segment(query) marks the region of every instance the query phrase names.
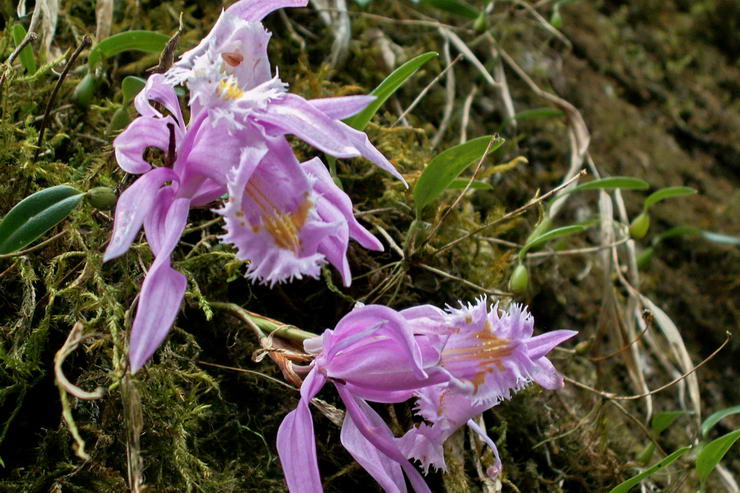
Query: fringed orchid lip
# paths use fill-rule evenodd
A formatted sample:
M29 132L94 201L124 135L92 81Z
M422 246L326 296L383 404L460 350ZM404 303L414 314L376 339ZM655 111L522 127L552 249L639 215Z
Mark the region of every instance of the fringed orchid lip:
M472 419L507 398L514 392L533 381L548 389L562 387L562 378L545 355L556 346L576 334L572 331L554 331L533 337L534 320L524 306L514 304L502 311L497 304L489 308L485 298L480 298L475 305L463 305L459 308L447 308L447 322L438 330L450 334L442 351L440 366L451 376L448 382L421 389L417 392L417 412L426 422L408 431L399 441L407 457L419 460L426 471L430 465L438 469L445 469L443 442L462 426L467 425L487 443L494 453L495 463L489 470L493 477L501 472L501 464L495 444Z
M480 386L484 384L487 374L494 372L502 372L506 371L505 360L511 356L515 349L515 345L505 338L497 336L494 332L492 324L487 320L483 328L464 338L465 342L452 348L446 349L442 352L441 365L452 374L458 376L459 379L468 381L472 384L474 393L478 392Z

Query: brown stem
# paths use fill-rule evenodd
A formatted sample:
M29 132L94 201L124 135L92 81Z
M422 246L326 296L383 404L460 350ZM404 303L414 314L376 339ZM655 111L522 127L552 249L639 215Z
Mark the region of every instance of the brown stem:
M42 121L37 142L37 148L34 154L34 160L36 160L41 149L41 145L43 141L45 130L47 126L50 113L59 91L71 68L83 50L92 44L91 38L87 35L84 35L80 43L69 59L62 72L50 96L46 106L44 117Z

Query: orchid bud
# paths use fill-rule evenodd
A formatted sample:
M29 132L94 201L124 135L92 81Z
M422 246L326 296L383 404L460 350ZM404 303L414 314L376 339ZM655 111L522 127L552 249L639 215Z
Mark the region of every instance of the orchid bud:
M632 237L636 239L640 239L644 237L647 233L650 225L650 216L645 212L643 212L635 218L632 222L629 228L630 233Z
M94 94L98 86L98 79L91 73L87 73L75 88L73 95L73 99L80 107L86 108L90 106Z
M481 12L478 16L474 22L473 27L475 31L483 33L488 29L489 25L488 18L485 12Z
M85 196L86 200L95 208L101 210L109 210L113 209L117 201L117 197L114 191L108 187L100 186L90 189Z
M521 295L527 292L528 286L528 273L527 268L521 263L517 265L511 277L509 283L509 288L514 294Z

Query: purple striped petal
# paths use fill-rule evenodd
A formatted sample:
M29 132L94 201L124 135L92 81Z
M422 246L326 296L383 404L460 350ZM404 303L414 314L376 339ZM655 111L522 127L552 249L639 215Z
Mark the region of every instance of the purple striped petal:
M336 157L345 158L362 156L369 160L399 179L405 184L407 183L394 167L369 141L366 134L358 131L339 121L330 117L315 107L308 101L299 96L291 94L286 94L279 98L271 101L268 110L257 112L255 119L270 125L269 129L274 132L276 130L282 133L295 135L315 147Z
M144 159L144 154L147 148L154 147L166 152L169 145L170 134L167 124L176 125L174 121L170 116L162 119L142 116L135 119L121 134L117 136L113 143L116 159L120 167L125 171L132 174L140 174L145 173L151 169L151 165Z
M339 120L348 118L360 112L369 104L376 99L375 96L367 95L357 95L355 96L350 96L314 99L308 101L312 106L333 119Z
M185 292L187 282L185 276L171 268L169 257L162 261L153 263L146 277L141 290L136 316L132 328L129 352L129 358L132 373L136 373L148 360L163 341L174 321Z
M353 421L358 430L370 444L376 448L380 453L384 454L390 459L398 463L406 474L412 486L417 493L432 493L421 475L414 466L410 464L399 448L397 441L385 422L365 401L358 399L342 385L335 382L335 386Z
M140 177L127 189L120 196L117 203L112 236L104 256L104 262L121 255L128 249L142 225L146 216L148 215L155 205L160 187L168 181L174 180L175 176L170 168L157 168Z
M347 414L344 419L340 437L342 444L352 456L380 485L388 493L406 493L407 489L400 464L390 459L367 440L355 425L351 415Z
M277 446L280 460L288 486L289 491L296 493L319 493L323 492L318 466L312 418L309 408L309 402L318 392L325 383L325 377L313 369L306 378L301 388L301 398L295 410L291 411L284 419L279 427L277 435Z
M537 360L549 353L554 347L571 338L577 334L577 331L565 330L557 330L542 334L538 336L530 338L526 342L528 356L533 360Z
M258 22L273 11L283 8L298 7L304 7L308 4L308 0L240 0L228 8L225 12L228 14L234 15L251 22Z

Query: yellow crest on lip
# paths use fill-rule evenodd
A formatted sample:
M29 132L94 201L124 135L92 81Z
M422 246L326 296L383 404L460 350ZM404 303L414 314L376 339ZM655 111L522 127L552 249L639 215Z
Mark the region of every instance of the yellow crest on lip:
M228 100L234 100L238 99L244 95L244 91L239 88L237 84L233 81L229 79L225 79L219 82L219 90L222 97Z
M294 212L289 213L281 211L262 190L250 181L245 188L245 193L254 200L261 213L262 225L273 239L278 247L288 250L298 254L301 248L301 241L299 237L299 232L307 220L313 204L306 194L303 201ZM255 232L259 232L260 226L251 226Z

